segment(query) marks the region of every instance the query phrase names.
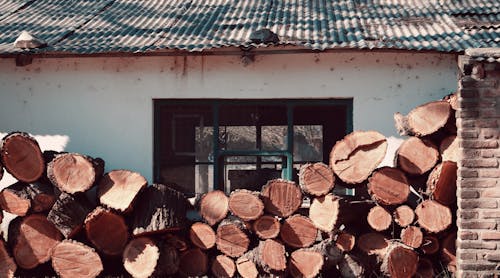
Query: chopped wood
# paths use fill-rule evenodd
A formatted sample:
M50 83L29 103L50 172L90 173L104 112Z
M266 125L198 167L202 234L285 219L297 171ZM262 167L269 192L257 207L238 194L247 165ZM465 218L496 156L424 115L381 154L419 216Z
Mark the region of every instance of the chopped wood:
M204 276L208 271L208 258L206 254L201 250L197 248L192 248L194 249L189 249L181 253L180 258L179 273L189 277Z
M274 239L268 239L260 243L259 249L260 257L262 264L272 270L277 271L282 271L286 269L285 246L278 241Z
M436 273L434 272L434 268L432 262L427 258L420 257L419 260L417 268L417 274L416 272L415 278L432 278L436 277Z
M15 237L15 245L13 248L13 255L18 265L22 268L27 269L31 269L50 260L52 249L62 240L62 236L52 223L47 220L46 216L39 214L32 214L22 219L15 234L9 234L9 237Z
M357 241L357 245L359 249L368 255L372 255L383 256L386 252L386 251L389 246L389 243L382 233L372 232L361 235Z
M376 231L382 231L387 230L390 226L392 222L392 216L387 210L380 206L374 206L369 212L367 216L367 220L370 226L370 227Z
M333 189L335 181L334 173L330 167L323 163L320 162L312 164L309 163L302 166L299 171L299 183L301 188L304 193L309 194L313 196L322 196L327 194Z
M397 207L394 212L393 214L394 220L399 226L404 227L405 227L414 222L415 216L413 209L406 205L402 205L398 207Z
M447 268L449 272L455 273L457 269L456 250L456 245L457 233L458 232L454 231L445 236L441 242L441 258Z
M262 188L261 195L266 211L271 214L280 217L287 217L293 214L300 206L302 202L302 194L300 188L293 182L280 179L271 180Z
M65 240L54 247L51 258L53 268L61 278L84 277L92 278L98 276L103 270L103 265L101 259L95 250L79 242L72 240Z
M7 250L5 243L3 239L0 239L0 278L14 278L14 275L17 269L17 266L14 260L11 256Z
M29 184L22 182L17 182L4 188L0 193L0 207L7 212L20 216L25 216L28 212L31 206L31 199L26 189Z
M145 278L151 276L155 270L160 256L160 251L158 247L154 241L148 237L139 237L131 240L126 246L123 252L123 261L124 267L127 272L135 278Z
M341 260L339 263L339 270L341 274L341 277L346 278L353 278L364 277L365 271L365 269L363 265L356 259L351 255L350 254L346 254Z
M29 184L25 189L30 197L31 201L31 210L36 213L43 212L50 210L56 201L57 200L57 196L52 185L39 182Z
M263 215L253 222L253 227L252 225L253 230L258 237L262 239L267 239L274 238L278 236L281 228L281 225L277 218L273 216L269 215Z
M146 179L138 173L126 170L114 170L104 175L98 184L98 190L97 195L100 203L105 206L116 210L120 212L124 212L130 210L133 202L140 190L146 187L147 183Z
M245 256L240 256L236 261L236 267L238 272L241 277L246 278L257 278L259 274L255 263L250 259Z
M238 257L244 254L248 249L250 241L248 237L245 232L241 230L241 225L231 222L221 223L218 228L216 232L216 243L217 249L221 251L224 254L230 257Z
M309 211L309 217L315 227L322 231L327 232L332 231L336 224L339 217L340 205L339 198L331 194L327 194L329 195L314 198L310 206Z
M197 222L190 226L189 235L190 241L196 246L203 250L209 249L215 246L216 240L216 235L212 227L204 223Z
M160 248L160 255L153 277L161 277L173 275L177 273L179 269L180 261L180 256L179 252L175 246L165 241Z
M381 134L375 131L356 131L346 136L345 136L343 140L337 142L330 153L330 165L337 176L343 181L349 184L357 184L362 182L368 178L372 172L382 161L385 156L388 144L386 138Z
M451 105L446 101L434 101L419 106L410 111L410 112L406 117L397 112L394 116L396 127L400 135L412 135L420 137L432 134L444 127L448 120L451 114Z
M432 200L426 200L419 204L415 211L418 221L419 225L427 231L433 233L437 233L443 231L450 226L452 222L452 218L451 211L449 207L444 206L437 202Z
M345 232L339 232L337 235L336 240L335 242L337 247L344 252L350 252L354 248L356 240L355 236L349 233Z
M213 261L211 267L211 271L214 276L219 278L227 277L229 278L234 276L236 271L236 267L234 261L230 258L224 255L218 255Z
M323 255L321 253L299 249L295 251L290 255L289 266L289 270L292 276L296 278L313 278L317 276L323 265L324 261Z
M404 203L408 198L410 191L408 180L403 172L396 168L387 167L383 167L376 170L369 179L368 190L374 200L381 204L388 205L398 205Z
M443 97L443 100L448 102L453 110L458 110L459 106L458 95L455 91L455 93L450 94Z
M228 212L229 204L229 200L225 193L219 190L215 190L207 193L203 195L200 201L199 210L201 215L206 222L211 226L216 224L226 217Z
M98 207L88 215L85 220L85 229L87 237L97 249L108 255L118 255L122 253L128 241L129 234L128 233L128 228L123 217L109 210L102 207Z
M318 231L317 229L309 218L301 215L296 214L286 219L281 227L280 236L284 243L292 247L297 248L301 248L308 247L314 243L317 237Z
M161 184L154 184L145 188L137 197L136 207L134 209L130 227L134 236L149 235L153 234L179 230L185 227L186 223L186 209L187 201L184 195L180 192L168 186Z
M434 254L439 251L440 245L438 240L435 236L429 235L428 235L423 238L422 244L420 247L420 249L424 254L429 255L430 255Z
M387 251L384 257L381 267L381 271L386 274L393 278L404 278L413 277L417 270L418 260L419 258L416 252L405 246L396 242L392 242Z
M419 138L415 137L410 137L401 144L396 153L396 165L402 170L407 173L411 175L421 175L429 171L435 166L439 159L439 153L436 146L427 140L423 140Z
M409 226L403 229L402 230L400 236L402 242L406 245L415 249L420 247L422 245L423 239L423 234L420 228L415 226Z
M432 196L433 199L441 204L449 206L455 203L457 199L456 193L457 187L456 183L457 181L457 172L458 168L456 163L451 161L444 161L437 165L429 175L427 182L427 193Z
M0 160L7 171L15 178L20 181L28 183L37 181L43 174L45 170L45 164L40 147L35 139L28 134L23 132L14 132L5 136L0 142Z
M102 175L102 171L96 170L92 161L92 158L76 153L65 153L54 156L56 157L47 165L47 176L54 186L58 187L61 191L72 194L78 192L85 192L93 185L97 178L96 177L99 171Z
M85 195L79 194L71 195L63 192L59 197L48 214L47 219L54 224L57 229L62 233L65 238L71 238L78 233L83 226L83 224L87 216L94 208Z
M317 243L310 247L300 249L303 250L312 251L321 253L325 258L325 264L324 268L329 268L333 265L338 264L344 255L343 251L338 247L335 241L333 241L331 237L329 237Z
M254 220L258 218L263 214L264 210L264 204L260 199L257 193L243 189L239 189L232 192L230 195L228 202L228 206L231 213L245 221L249 221Z
M442 161L452 161L458 163L459 159L460 159L461 153L459 146L458 139L456 135L452 135L447 137L442 140L439 147L439 151L441 155L442 159Z

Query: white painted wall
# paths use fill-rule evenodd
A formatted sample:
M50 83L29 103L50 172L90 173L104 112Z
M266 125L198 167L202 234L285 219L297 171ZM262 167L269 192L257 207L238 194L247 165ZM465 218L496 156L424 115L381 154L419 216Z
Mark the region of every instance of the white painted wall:
M36 59L28 67L16 67L14 59L0 59L0 132L20 130L39 135L60 135L69 137L65 150L101 157L107 162L106 170L123 168L139 171L152 183L153 145L153 98L305 98L354 97L354 130L377 130L388 136L396 136L392 116L395 111L406 113L414 107L425 102L437 99L456 90L457 84L456 60L454 55L423 53L342 52L338 53L261 55L256 57L256 61L247 66L242 65L239 56L217 56L169 57Z

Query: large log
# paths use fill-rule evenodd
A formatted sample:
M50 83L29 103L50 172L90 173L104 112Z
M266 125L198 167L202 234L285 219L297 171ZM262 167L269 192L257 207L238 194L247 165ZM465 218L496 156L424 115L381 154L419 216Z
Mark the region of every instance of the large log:
M243 230L243 224L236 221L223 221L219 226L216 232L216 243L217 249L227 256L232 257L238 257L242 255L247 251L249 246L250 240L247 235Z
M370 194L374 200L381 204L388 205L396 205L404 203L408 198L410 191L409 183L404 173L397 168L383 167L384 168L377 169L369 179L368 190Z
M203 250L206 250L211 248L215 245L216 241L216 235L213 229L209 225L200 222L196 222L190 227L189 234L190 240L194 245Z
M249 221L254 220L258 218L263 214L264 210L264 205L258 196L259 192L254 192L242 189L231 192L228 202L228 207L232 214L236 216L245 221Z
M155 242L151 239L147 237L139 237L131 240L126 246L123 252L123 261L124 267L129 274L136 278L145 278L151 276L154 272L157 266L158 261L160 256L160 251L158 247Z
M215 258L212 262L211 267L211 271L214 276L218 278L226 278L224 277L230 278L234 276L236 271L236 267L234 261L230 258L224 255L219 255L215 257Z
M14 132L5 136L0 142L0 160L7 171L15 178L20 181L28 183L37 181L43 174L45 169L45 164L40 147L35 139L28 134L23 132Z
M343 181L349 184L357 184L362 182L368 178L372 172L382 161L386 153L387 147L388 146L386 138L380 133L373 131L356 131L346 136L345 136L343 140L337 142L330 153L330 165L337 176Z
M293 182L280 179L276 179L270 181L262 187L261 195L266 211L271 214L280 217L287 217L293 214L300 206L302 202L302 194L300 188Z
M421 175L429 171L435 166L439 159L439 153L436 146L428 140L423 140L419 138L415 137L411 137L407 139L401 144L396 153L396 165L402 170L407 173L411 175Z
M456 163L451 161L444 161L435 167L429 175L427 182L427 194L432 195L433 199L438 202L442 204L447 206L451 205L456 202L457 198L456 193L457 172L458 168Z
M208 255L201 250L197 248L193 248L185 251L181 253L180 258L179 273L185 276L190 277L196 277L205 275L208 271Z
M409 248L401 244L394 242L393 241L388 248L384 257L381 267L382 272L388 275L392 278L404 278L413 277L417 271L418 259L419 259L417 253Z
M324 196L314 198L310 206L309 211L309 217L315 227L322 231L327 232L331 232L337 223L339 217L340 205L340 201L337 197L332 194L329 194Z
M105 206L116 210L120 212L125 212L131 209L131 206L138 193L147 186L147 181L143 176L138 173L126 170L114 170L104 175L98 184L98 188L97 195L100 203Z
M410 247L415 249L420 247L422 245L423 239L423 234L420 228L415 226L409 226L403 229L402 230L400 236L402 242L406 245Z
M10 213L20 216L25 216L28 212L31 206L31 199L26 189L29 184L22 182L17 182L3 189L0 193L0 208Z
M281 225L277 218L273 216L269 215L264 215L260 217L255 221L254 220L252 227L255 234L261 239L267 239L274 238L278 236L281 228Z
M46 216L39 214L32 214L25 217L20 221L19 226L14 234L9 234L9 237L14 237L15 244L13 248L13 255L18 265L22 268L27 269L31 269L50 260L52 249L62 240L62 236L52 223L47 220Z
M87 216L94 208L94 207L83 194L78 194L72 195L62 192L58 199L53 206L48 215L47 219L54 224L57 229L62 233L65 238L71 238L80 231Z
M319 273L323 265L324 261L323 255L318 252L299 249L291 253L288 267L292 277L297 278L312 278L316 277Z
M117 255L121 254L127 244L129 235L128 232L128 228L123 217L106 208L98 207L88 214L84 222L86 234L87 237L97 249L108 255Z
M268 239L260 243L259 246L260 259L265 269L264 270L268 272L273 271L282 271L286 269L285 246L278 241L274 239Z
M394 220L399 226L404 227L405 227L413 223L415 216L413 209L406 205L402 205L398 207L394 210L393 216Z
M302 248L311 246L315 241L317 237L318 231L317 229L309 218L301 215L296 214L296 215L291 216L285 220L281 228L280 235L281 238L286 245L296 248Z
M431 233L437 233L445 230L451 225L452 221L452 216L450 208L446 207L435 201L431 200L425 200L416 207L415 213L417 217L420 227Z
M155 233L162 233L170 231L176 231L185 227L186 223L186 207L187 201L182 193L168 186L161 184L155 184L144 189L137 197L136 206L134 209L130 227L134 236L147 235Z
M320 162L312 164L309 163L304 165L300 168L299 175L299 184L301 188L304 193L309 194L313 196L322 196L327 194L333 189L335 181L334 173L330 167L323 163Z
M72 194L78 192L85 192L100 178L98 175L103 173L103 169L96 169L96 167L104 167L104 165L96 162L90 157L75 153L64 153L56 155L52 161L47 166L47 176L54 186L58 187L61 191Z
M447 101L433 101L419 106L410 111L406 117L397 112L394 116L396 127L400 135L412 135L420 137L432 134L436 132L446 125L451 114L452 109L450 105Z
M8 252L4 242L3 239L0 239L0 278L14 278L14 275L17 269L17 266L14 260Z
M380 206L374 206L369 212L367 216L367 220L370 226L370 227L376 231L382 231L387 230L390 226L392 222L392 216L387 210Z
M103 265L101 259L95 250L79 242L72 240L65 240L58 244L53 250L51 258L53 268L61 278L83 277L90 278L97 277L103 270Z
M225 193L219 190L215 190L207 193L203 195L200 201L199 208L200 214L207 223L211 226L216 224L226 217L229 207L229 200Z

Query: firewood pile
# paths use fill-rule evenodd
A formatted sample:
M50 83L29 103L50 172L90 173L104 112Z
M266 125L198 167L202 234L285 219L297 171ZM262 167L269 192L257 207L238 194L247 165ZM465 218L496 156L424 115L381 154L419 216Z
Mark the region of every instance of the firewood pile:
M104 160L75 153L42 152L36 140L24 132L12 132L0 141L0 180L4 169L19 181L0 191L0 206L3 211L19 216L10 222L6 240L0 240L0 277L28 276L93 277L100 275L122 275L136 277L313 277L433 277L443 271L453 272L455 268L456 214L456 179L458 149L455 122L456 96L452 95L443 100L427 103L415 108L407 115L395 114L396 126L400 134L408 136L396 152L393 167L378 167L386 154L388 142L383 135L375 131L354 131L332 147L329 166L320 162L302 165L297 182L278 179L268 181L259 192L240 189L227 194L218 190L205 193L192 207L181 193L171 186L160 184L148 185L146 179L138 173L127 170L114 170L104 173ZM355 188L356 196L337 196L333 190L335 186ZM189 210L195 210L199 217L195 220L187 220L186 215ZM303 205L304 196L311 200L308 206Z

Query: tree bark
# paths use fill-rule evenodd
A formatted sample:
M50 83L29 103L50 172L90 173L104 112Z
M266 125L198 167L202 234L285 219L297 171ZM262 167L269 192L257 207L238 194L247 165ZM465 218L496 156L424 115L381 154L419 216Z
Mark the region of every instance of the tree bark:
M124 267L129 274L136 278L145 278L151 276L154 272L157 266L158 261L160 256L160 251L158 247L155 242L151 239L147 237L140 237L131 240L126 246L123 253L123 261Z
M54 247L52 254L52 267L61 278L84 277L92 278L98 276L103 270L103 265L101 259L95 250L79 242L72 240L65 240Z
M420 228L419 228L415 226L408 226L401 231L400 237L402 242L406 245L410 247L415 249L419 248L422 244L423 240L423 234Z
M259 218L253 223L253 230L257 236L261 239L267 239L276 238L279 234L281 227L281 225L277 218L273 216L269 215L264 215Z
M14 278L14 275L17 269L17 266L14 260L11 256L7 250L5 243L2 238L1 240L0 238L0 278Z
M365 271L366 273L365 268L359 261L349 254L346 254L341 260L339 264L339 269L341 274L343 278L353 278L364 277Z
M216 235L212 227L204 223L196 222L190 228L189 233L190 241L197 247L203 250L209 249L215 246L216 240Z
M323 255L320 252L308 251L300 249L291 253L288 267L292 277L299 278L312 278L316 277L319 273L323 265L324 261Z
M97 249L108 255L114 256L115 255L120 255L123 251L128 241L129 234L128 233L128 228L123 217L107 209L98 206L95 210L88 214L85 220L85 229L87 237Z
M254 192L243 189L239 189L232 192L229 198L228 203L228 207L231 213L245 221L249 221L254 220L258 218L263 214L264 210L264 205L258 196L259 192Z
M287 217L293 214L300 206L302 202L302 194L300 188L293 182L280 179L276 179L270 181L262 188L261 195L266 211L271 214L280 217Z
M337 142L330 153L330 165L337 176L343 181L349 184L358 184L366 180L372 172L382 161L386 153L387 147L387 139L381 134L374 131L356 131L346 136L345 136L343 140Z
M64 153L56 155L52 161L47 166L47 176L54 186L58 187L61 191L72 194L74 193L87 191L99 178L99 174L102 175L104 169L96 169L96 167L104 167L104 165L96 162L90 157L75 153Z
M125 212L130 210L133 202L139 192L146 187L147 183L146 179L138 173L126 170L114 170L104 175L98 184L98 190L97 195L100 203L105 206L116 210L120 212Z
M401 227L406 227L411 224L413 223L415 216L413 209L406 205L402 205L398 207L397 207L393 214L394 221Z
M436 132L446 125L451 114L451 105L446 101L433 101L419 106L410 111L410 113L406 116L401 115L399 112L394 115L396 126L396 128L401 136L408 135L421 137L432 134Z
M434 200L444 205L448 206L453 204L457 201L456 193L457 185L456 187L457 176L457 172L458 168L456 163L451 161L444 161L437 165L429 175L427 182L427 193L432 196Z
M201 250L197 248L193 248L185 251L181 253L180 257L180 261L179 272L183 275L189 277L204 276L208 271L208 258L206 254Z
M25 216L28 212L31 206L31 199L26 189L29 185L29 184L22 182L17 182L3 189L0 193L0 207L7 212L20 216Z
M299 173L299 183L301 188L304 193L309 194L313 196L322 196L327 194L333 189L335 181L334 173L330 167L323 163L320 162L312 164L306 164L301 167Z
M47 219L54 224L57 229L62 233L65 238L71 238L80 231L87 216L94 208L85 196L81 194L72 195L62 192L58 199L53 206L48 215Z
M388 275L392 278L402 278L413 277L417 271L418 257L417 253L412 250L404 245L393 242L388 248L383 260L381 267L382 272Z
M367 216L367 220L370 226L370 227L376 231L382 231L387 230L390 226L392 222L392 216L387 210L380 206L374 206L369 212Z
M324 232L331 232L334 228L338 221L340 210L340 201L337 197L332 194L330 194L323 196L314 198L310 206L309 211L309 217L315 227Z
M34 182L40 178L43 174L45 169L45 165L41 150L36 140L28 134L23 132L14 132L5 136L0 142L0 160L7 171L15 178L20 181L28 183Z
M235 258L240 256L244 254L248 249L250 241L247 235L241 228L242 224L240 223L234 223L232 220L227 222L222 222L219 226L216 232L216 243L217 249L227 256Z
M219 190L215 190L207 193L202 196L199 207L200 214L207 223L211 226L216 224L226 217L229 207L229 200L225 193Z
M218 278L226 278L224 277L230 278L234 276L236 271L236 267L234 261L230 258L224 255L218 255L213 261L211 265L211 271L214 276Z
M384 168L377 169L369 179L368 190L373 199L380 204L389 205L398 205L407 201L410 191L409 183L404 173L397 168L383 167Z
M442 205L435 201L431 200L426 200L419 204L415 211L420 227L431 233L437 233L443 231L449 227L452 223L452 219L451 210L447 207Z
M315 241L317 237L318 231L317 229L309 218L298 214L290 217L285 220L281 228L280 235L281 238L286 245L296 248L302 248L311 246Z
M38 182L34 182L36 183L29 184L25 189L30 197L31 201L31 211L37 213L44 212L50 210L56 201L57 197L53 187L51 184L46 184Z
M137 197L136 207L133 212L131 224L131 229L134 236L148 235L156 233L161 233L180 230L186 226L186 219L187 201L182 193L167 186L162 184L155 184L145 188Z
M402 170L410 175L421 175L429 171L435 166L439 159L439 153L436 146L428 140L423 140L416 137L410 137L401 144L396 153L396 165Z

